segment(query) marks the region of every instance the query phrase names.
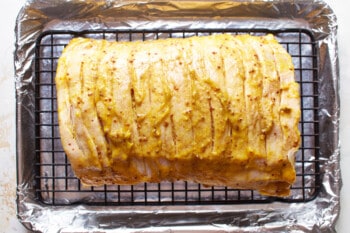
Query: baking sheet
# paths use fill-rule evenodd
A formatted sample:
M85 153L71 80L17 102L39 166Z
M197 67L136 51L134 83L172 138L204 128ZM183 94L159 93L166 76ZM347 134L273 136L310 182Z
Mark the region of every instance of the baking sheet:
M18 217L25 226L33 230L44 232L112 231L120 228L130 231L195 231L272 232L288 231L303 232L335 231L334 226L339 213L339 192L341 184L339 164L339 149L338 132L339 110L338 83L338 67L336 37L336 19L330 8L322 1L234 1L222 2L200 1L152 1L148 2L126 1L28 1L18 16L16 30L17 37L15 59L17 111L18 199ZM147 206L89 205L85 204L63 205L64 203L48 205L39 200L37 193L38 182L36 170L38 160L36 151L39 147L32 139L36 137L36 77L35 52L37 41L43 32L69 30L75 31L108 29L121 30L191 30L206 29L221 29L267 29L282 30L290 28L306 29L312 33L317 49L318 102L319 140L318 160L320 161L320 189L315 199L302 202L283 203L278 200L270 203L207 205L163 205Z

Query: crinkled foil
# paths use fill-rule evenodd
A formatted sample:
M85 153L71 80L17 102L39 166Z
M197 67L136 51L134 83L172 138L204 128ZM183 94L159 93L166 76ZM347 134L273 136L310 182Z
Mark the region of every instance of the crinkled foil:
M33 0L27 2L18 15L16 29L15 75L16 81L18 181L17 192L18 218L26 228L40 232L110 232L123 229L127 232L161 232L166 231L220 232L224 231L239 232L335 232L335 223L338 217L340 205L339 194L341 186L338 131L339 123L339 99L338 88L339 84L336 17L328 5L321 1L298 1L294 0L266 1L228 1L192 0L157 1L63 0L48 1L40 0ZM319 133L320 191L313 200L291 203L275 202L263 204L198 205L124 206L89 205L85 204L61 205L51 205L42 203L37 197L35 188L37 181L35 171L36 158L34 136L35 138L35 42L42 33L49 30L70 30L74 31L106 29L124 29L128 30L169 29L235 28L250 29L261 28L274 29L297 28L310 30L315 38L317 50L319 89Z

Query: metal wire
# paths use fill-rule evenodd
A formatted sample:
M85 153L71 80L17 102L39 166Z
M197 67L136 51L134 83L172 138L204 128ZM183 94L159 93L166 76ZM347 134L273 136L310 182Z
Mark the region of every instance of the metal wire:
M218 30L172 30L138 31L106 30L76 32L72 31L46 31L38 39L36 44L35 71L36 108L35 112L36 132L35 142L36 148L36 162L34 167L36 174L36 194L38 199L45 204L58 205L68 205L80 203L96 205L191 205L261 203L267 203L275 201L288 202L302 202L309 201L316 197L319 191L320 185L319 157L318 82L317 52L313 36L309 31L297 29L281 30L249 30L222 29ZM296 156L296 163L297 179L292 188L291 196L287 198L275 198L263 196L252 190L240 190L223 187L206 187L199 184L188 182L163 182L158 184L148 183L137 185L122 185L95 187L84 187L74 175L68 160L63 150L58 129L56 94L54 79L58 59L65 45L73 38L78 36L119 41L150 40L173 37L183 37L209 35L216 33L227 33L236 34L249 33L255 35L264 35L271 32L288 51L292 57L295 68L296 80L300 84L302 113L299 125L302 138L302 144Z

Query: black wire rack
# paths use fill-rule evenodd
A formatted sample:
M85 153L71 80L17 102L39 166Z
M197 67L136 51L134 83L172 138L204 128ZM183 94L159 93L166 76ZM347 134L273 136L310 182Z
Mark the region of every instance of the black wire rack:
M36 159L34 167L35 173L35 192L38 200L48 205L69 205L82 203L92 205L116 205L120 206L133 205L193 205L266 203L277 201L284 202L304 202L312 200L317 196L320 186L320 163L319 158L318 83L317 50L312 33L307 30L294 29L282 30L272 30L258 29L254 30L230 29L221 30L209 29L199 30L138 30L134 31L126 30L100 30L76 32L72 31L46 31L37 39L35 55L35 133ZM296 155L296 164L297 178L289 197L283 198L266 197L253 190L240 190L223 187L209 187L194 183L178 181L178 182L147 183L136 185L118 185L94 187L86 187L75 177L61 144L58 127L56 93L54 79L58 59L64 48L73 37L86 37L116 41L152 40L162 38L200 36L218 33L265 35L269 33L274 34L279 41L291 55L295 68L295 78L300 85L301 101L301 119L299 125L302 139L301 146Z

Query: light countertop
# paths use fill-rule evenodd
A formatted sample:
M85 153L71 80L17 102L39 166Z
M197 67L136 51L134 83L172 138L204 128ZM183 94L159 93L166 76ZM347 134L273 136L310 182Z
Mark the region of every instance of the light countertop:
M16 126L15 119L15 97L13 57L15 36L14 31L16 17L25 0L2 0L0 3L0 25L1 29L0 58L0 125L0 215L0 233L15 232L27 232L24 228L18 221L16 215L16 206L15 202L16 194L16 135L15 130ZM348 2L345 0L329 0L325 2L328 2L335 12L338 19L338 40L340 71L341 120L340 127L341 153L341 168L343 184L341 192L341 213L337 225L337 231L342 233L349 232L349 228L346 223L350 215L350 169L346 166L350 164L350 145L347 141L350 137L350 32L349 26L346 25L350 18L348 10Z

